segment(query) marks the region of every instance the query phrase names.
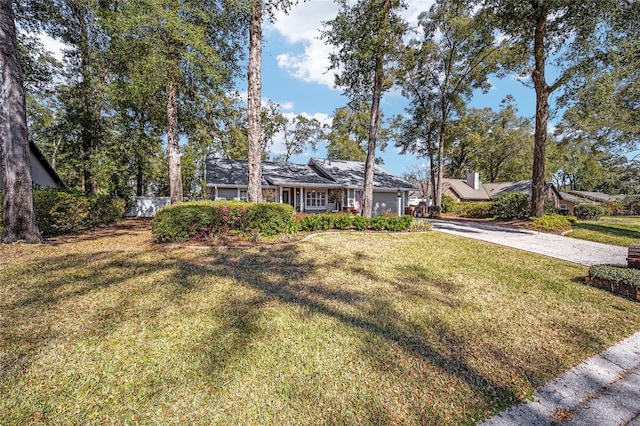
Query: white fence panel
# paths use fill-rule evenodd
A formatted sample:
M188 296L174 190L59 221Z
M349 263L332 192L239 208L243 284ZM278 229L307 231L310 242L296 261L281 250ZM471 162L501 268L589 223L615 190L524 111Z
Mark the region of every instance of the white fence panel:
M136 197L138 196L132 198L132 207L124 215L128 217L153 217L160 208L170 204L170 197Z

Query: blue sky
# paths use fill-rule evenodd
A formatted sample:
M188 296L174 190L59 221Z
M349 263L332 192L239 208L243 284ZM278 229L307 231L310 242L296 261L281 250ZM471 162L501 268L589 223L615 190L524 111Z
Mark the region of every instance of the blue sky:
M322 22L331 19L336 15L338 8L331 0L311 0L294 6L288 15L279 12L274 23L267 25L265 29L265 43L263 48L262 77L262 94L264 99L269 99L281 105L283 113L289 116L301 114L316 118L324 123L330 124L334 109L347 105L347 99L341 95L341 90L333 88L333 73L328 71L330 47L325 45L319 38ZM510 77L499 79L495 76L490 79L493 86L491 91L485 94L478 92L471 101L470 106L478 108L491 107L497 110L502 99L510 94L514 97L521 116L533 117L535 109L535 95L533 89L526 86ZM384 160L382 167L392 173L400 175L420 165L426 161L413 155L400 155L391 143L384 151L376 154ZM391 92L384 95L381 108L387 117L402 113L406 102L399 94ZM410 0L404 17L410 22L416 24L418 14L432 5L432 0L422 1ZM304 163L312 156L325 156L324 144L320 144L317 152L307 152L292 159L292 161ZM272 147L274 154L282 150L277 140Z

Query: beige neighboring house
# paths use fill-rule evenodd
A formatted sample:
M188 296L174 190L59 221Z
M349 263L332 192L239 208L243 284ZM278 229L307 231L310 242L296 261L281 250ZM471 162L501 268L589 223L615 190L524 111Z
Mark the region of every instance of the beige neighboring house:
M573 215L574 209L577 205L586 204L590 203L590 201L584 198L565 192L559 192L561 198L560 203L559 210L567 213L568 214Z
M615 200L624 201L627 195L612 195L600 192L584 191L571 190L567 192L561 192L560 210L566 210L569 214L573 214L575 206L582 204L600 204Z
M466 179L443 179L443 194L449 195L458 202L481 201L491 201L501 194L514 191L518 191L531 195L531 180L510 182L490 183L482 183L479 178L479 173L468 173ZM560 202L561 198L559 193L553 184L547 184L545 187L545 198L553 201L556 208L560 208Z

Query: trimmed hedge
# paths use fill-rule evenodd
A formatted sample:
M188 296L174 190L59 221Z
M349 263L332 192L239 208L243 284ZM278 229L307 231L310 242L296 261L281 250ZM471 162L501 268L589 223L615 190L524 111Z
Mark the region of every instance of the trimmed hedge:
M164 207L157 212L152 223L152 233L157 242L183 242L191 239L204 240L213 238L218 235L233 231L251 235L261 234L269 236L287 232L294 213L293 207L287 204L275 203L249 203L238 201L200 201L181 203Z
M574 207L574 214L578 219L585 220L597 220L606 214L606 210L599 205L593 204L583 204Z
M640 270L626 267L625 265L609 265L606 264L602 265L594 265L589 268L589 276L593 278L612 282L618 284L622 284L630 286L640 290Z
M522 219L528 219L531 211L530 206L530 196L517 190L498 195L492 203L491 210L497 219L503 220Z
M350 214L318 214L314 215L298 215L295 219L295 226L298 231L319 231L333 229L338 229L342 230L353 229L360 231L368 229L379 231L392 231L396 232L408 230L411 226L413 221L413 216L378 216L368 219L358 215Z

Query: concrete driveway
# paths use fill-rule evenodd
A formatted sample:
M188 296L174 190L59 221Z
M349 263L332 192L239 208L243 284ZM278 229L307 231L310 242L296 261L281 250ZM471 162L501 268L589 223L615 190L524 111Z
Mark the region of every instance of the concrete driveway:
M587 266L598 264L627 264L626 258L628 253L628 248L615 246L575 239L563 236L543 233L527 230L502 227L473 222L436 220L428 219L434 226L434 230L493 243L548 256Z

